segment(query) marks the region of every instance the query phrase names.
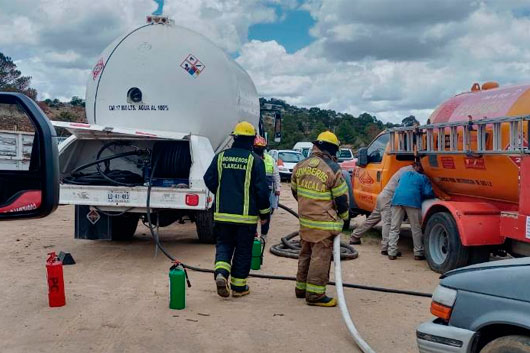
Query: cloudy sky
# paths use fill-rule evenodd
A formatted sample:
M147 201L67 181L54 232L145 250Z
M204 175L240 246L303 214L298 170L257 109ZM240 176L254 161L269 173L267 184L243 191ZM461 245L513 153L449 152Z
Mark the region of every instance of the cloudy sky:
M249 72L262 96L280 98L299 106L316 106L354 114L369 112L386 121L398 121L412 113L424 121L439 102L455 94L469 89L473 82L496 81L504 85L530 81L530 2L521 0L225 0L166 0L165 12L179 24L204 34L229 53ZM86 80L101 51L120 34L143 23L146 15L157 7L151 0L0 0L0 52L12 57L24 74L31 75L40 99L58 97L65 100L74 95L84 96Z

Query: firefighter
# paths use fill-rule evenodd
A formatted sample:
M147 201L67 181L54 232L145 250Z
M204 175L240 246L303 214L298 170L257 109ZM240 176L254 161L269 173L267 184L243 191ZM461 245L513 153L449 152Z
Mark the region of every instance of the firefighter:
M275 161L265 150L267 146L267 141L262 136L256 136L254 143L254 152L264 161L266 173L267 181L270 193L271 216L278 207L278 200L280 195L281 185L281 181L279 171ZM261 226L261 237L266 240L270 225L270 221Z
M263 224L268 223L270 216L269 189L267 183L264 163L261 158L252 152L253 144L256 133L255 129L249 122L241 122L236 125L232 134L234 139L232 147L216 155L204 176L204 180L209 190L215 194L214 229L216 240L215 272L214 276L218 294L222 297L228 297L232 288L232 297L239 297L249 294L250 290L247 284L247 278L250 271L253 241L256 233L258 220ZM230 287L227 285L230 277Z
M339 141L333 132L326 131L320 134L315 142L311 155L306 159L298 163L294 168L291 180L291 188L294 196L298 202L300 228L301 248L298 264L298 269L295 293L297 298L305 298L307 304L328 307L336 306L336 299L326 296L326 285L329 279L329 275L332 253L333 238L342 232L343 220L348 219L348 188L338 164L333 159L339 147Z

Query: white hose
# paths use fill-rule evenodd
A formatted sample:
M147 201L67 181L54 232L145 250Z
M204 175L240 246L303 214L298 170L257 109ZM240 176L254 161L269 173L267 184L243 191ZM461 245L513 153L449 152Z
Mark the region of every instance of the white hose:
M355 342L361 350L365 353L376 353L364 340L356 328L351 318L345 299L343 290L342 279L341 265L340 248L340 235L335 237L333 247L333 253L335 268L335 278L338 301L341 312L343 319Z

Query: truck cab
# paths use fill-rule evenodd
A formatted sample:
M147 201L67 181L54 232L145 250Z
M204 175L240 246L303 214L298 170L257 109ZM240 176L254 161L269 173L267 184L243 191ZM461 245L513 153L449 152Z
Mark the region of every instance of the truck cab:
M390 134L387 132L382 132L372 141L368 147L359 149L358 154L358 159L352 177L353 197L357 209L357 213L361 213L371 212L375 207L377 195L380 193L394 173L401 168L412 163L412 158L399 158L388 153Z

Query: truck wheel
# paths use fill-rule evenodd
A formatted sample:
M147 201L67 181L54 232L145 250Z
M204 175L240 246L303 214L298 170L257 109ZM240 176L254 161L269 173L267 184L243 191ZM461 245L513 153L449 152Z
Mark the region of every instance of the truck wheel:
M486 345L479 353L530 353L530 337L517 335L513 335L511 336L507 336L495 339Z
M123 215L111 218L112 241L126 241L131 240L135 233L138 225L140 215L133 213L127 213Z
M426 227L424 239L426 258L429 265L432 270L439 273L444 273L450 270L467 265L469 257L469 250L462 245L456 223L450 213L446 212L438 212L429 219Z
M207 211L196 212L195 216L196 228L199 240L204 243L215 243L216 239L215 238L214 227L213 208Z

